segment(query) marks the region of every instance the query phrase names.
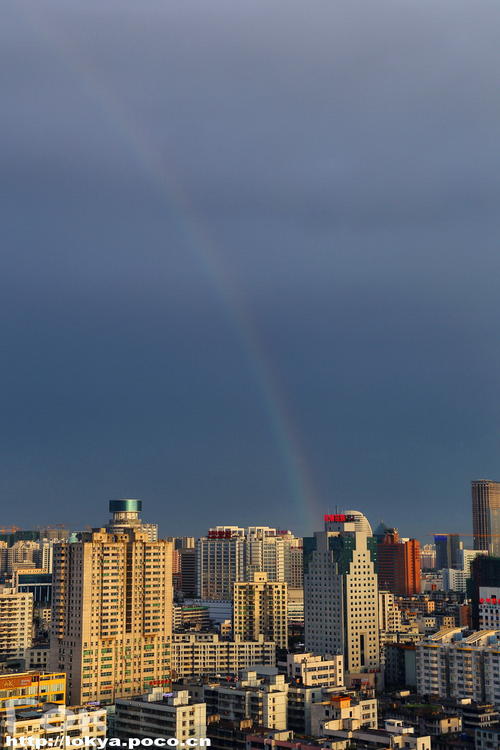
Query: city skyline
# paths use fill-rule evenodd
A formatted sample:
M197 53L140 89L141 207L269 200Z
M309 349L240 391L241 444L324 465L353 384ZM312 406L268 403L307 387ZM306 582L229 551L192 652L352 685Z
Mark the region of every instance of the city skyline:
M105 499L105 503L138 503L141 509L144 503L146 513L142 526L154 528L158 538L200 539L204 538L216 542L218 533L223 539L222 529L231 529L238 532L237 536L243 540L245 534L249 529L254 530L269 529L281 534L288 532L298 540L308 535L300 530L285 524L271 525L263 519L250 518L250 522L245 523L230 513L227 517L212 521L209 525L194 533L192 524L184 520L185 516L180 514L176 520L184 529L173 535L168 527L163 529L156 519L148 515L148 504L141 498L116 498L111 500ZM382 529L388 533L397 532L397 536L404 540L417 540L424 544L436 546L438 538L446 536L456 539L466 549L475 549L473 528L474 516L474 499L472 499L472 505L469 509L469 530L464 529L460 531L452 530L429 531L420 538L413 533L408 523L402 530L394 525L388 527L386 519L367 517L373 529L373 535L380 542L383 538ZM89 523L92 519L87 516L85 525L80 527L73 526L69 523L61 523L62 517L57 524L47 517L43 524L22 527L15 524L5 526L1 531L5 533L28 531L47 532L47 538L56 538L58 529L62 529L74 533L81 533L90 529L101 528L106 525L105 516L96 519L96 523ZM311 521L314 532L335 514L351 513L346 504L343 508L337 505ZM472 480L472 489L479 482L497 483L492 480ZM363 509L355 511L365 514ZM493 532L493 537L498 536ZM283 535L283 539L289 538ZM101 512L103 506L101 501Z

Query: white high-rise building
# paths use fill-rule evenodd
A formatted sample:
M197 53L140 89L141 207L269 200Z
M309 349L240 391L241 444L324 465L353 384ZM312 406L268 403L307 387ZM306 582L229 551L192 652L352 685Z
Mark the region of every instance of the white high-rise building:
M345 513L325 516L325 530L304 541L305 649L320 654L343 654L346 673L357 673L375 669L380 666L378 581L375 566L376 541L366 518L358 511L346 511Z
M245 536L244 529L236 526L218 526L209 530L206 537L200 538L197 543L197 576L198 596L202 599L222 600L231 601L234 583L239 580L245 580Z
M285 582L292 588L301 588L303 575L302 568L302 540L295 537L290 531L258 526L245 528L234 526L216 526L208 531L207 536L197 540L197 568L198 596L202 599L230 600L233 592L233 584L238 581L253 581L254 573L266 572L270 581Z

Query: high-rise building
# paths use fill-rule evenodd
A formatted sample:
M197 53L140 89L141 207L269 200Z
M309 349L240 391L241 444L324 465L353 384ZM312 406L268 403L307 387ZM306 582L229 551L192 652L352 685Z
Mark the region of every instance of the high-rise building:
M209 530L207 536L199 539L197 543L197 577L198 595L201 599L230 600L232 596L234 582L238 580L245 580L245 540L244 529L236 526L219 526Z
M479 629L481 624L480 609L481 589L490 589L499 586L500 578L500 557L478 556L471 562L471 576L468 582L468 595L471 600L471 613L472 625L475 629Z
M40 546L38 542L27 540L19 540L7 549L7 568L9 575L17 570L23 568L33 568L37 567L37 558Z
M173 537L171 540L174 547L173 551L174 559L173 575L174 593L184 598L194 598L197 592L196 579L196 543L194 537Z
M394 634L397 633L401 630L401 624L402 620L401 615L401 611L395 600L394 596L391 592L383 591L379 591L379 628L381 632Z
M232 596L233 584L237 581L252 581L254 572L267 572L270 581L286 581L291 588L302 588L302 540L297 538L289 531L266 527L254 527L218 526L209 530L207 536L197 540L197 577L198 596L203 599L229 600Z
M463 546L463 542L458 534L439 534L434 536L434 541L436 549L436 569L441 570L447 568L460 569L462 565L463 555L462 556Z
M0 588L0 662L12 658L25 658L32 641L33 597L31 593L18 593L14 588Z
M115 500L110 502L112 519L108 527L81 533L79 541L57 544L54 549L52 624L50 664L67 673L70 702L76 704L92 701L112 703L116 697L143 693L152 685L169 684L171 626L172 622L172 588L171 581L172 545L164 540L153 542L149 540L149 531L142 532L140 517L141 500Z
M248 527L246 531L246 580L252 581L254 572L266 572L270 581L285 581L292 588L299 588L303 586L302 553L302 539L298 539L288 530L282 530L266 527Z
M325 531L315 533L314 537L304 539L305 650L321 654L344 654L345 672L354 674L378 668L380 663L378 608L378 585L376 569L376 540L372 535L368 520L358 511L345 511L344 513L325 516Z
M466 579L471 578L471 566L473 561L476 557L481 556L488 555L487 550L470 550L464 549L461 551L462 559L462 563L460 567L464 571L464 575Z
M474 546L475 550L487 550L492 556L500 556L500 482L481 479L472 482L472 511Z
M434 570L436 567L436 549L434 544L425 544L421 549L421 570Z
M268 573L254 573L252 582L238 582L234 583L233 608L233 634L245 640L257 640L261 634L266 640L274 641L278 647L286 649L288 645L288 607L287 582L268 581Z
M414 539L404 541L400 540L397 529L388 529L385 534L383 540L377 544L377 567L379 587L400 596L410 596L421 591L420 543Z

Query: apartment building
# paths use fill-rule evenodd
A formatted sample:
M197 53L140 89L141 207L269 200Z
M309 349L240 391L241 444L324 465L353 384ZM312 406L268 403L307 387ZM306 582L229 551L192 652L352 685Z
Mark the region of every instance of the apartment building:
M254 641L245 641L236 636L233 641L222 640L216 633L175 633L172 637L172 679L178 679L192 677L213 677L219 675L236 675L254 665L275 666L276 662L276 644L270 641L266 641L262 635Z
M257 640L259 635L263 635L266 641L274 641L279 648L288 648L288 599L287 582L268 581L268 574L263 572L253 573L253 580L249 582L235 582L233 589L233 634L245 640Z
M267 572L269 581L284 581L292 588L303 588L302 539L296 538L290 531L261 526L244 527L230 526L216 526L208 531L207 536L197 540L197 574L198 596L203 599L231 600L233 592L233 584L238 581L252 581L254 573Z
M166 738L176 738L181 747L188 746L184 743L192 738L200 739L206 737L206 704L191 699L188 691L181 691L165 694L164 688L156 688L151 693L129 699L117 699L114 720L114 732L116 737L126 739L130 737L135 737L140 739L161 737Z
M287 699L288 685L284 675L279 674L267 676L258 676L257 672L249 670L242 672L240 680L234 683L209 683L203 687L203 694L207 707L207 715L216 714L228 720L253 719L261 726L267 727L271 729L287 729Z
M326 700L313 703L311 707L311 732L314 737L324 736L328 730L335 731L350 731L362 728L373 729L377 728L377 698L357 698L348 694L333 694Z
M13 739L20 748L27 737L32 738L27 746L32 747L42 746L47 747L65 747L69 741L74 744L80 739L82 747L89 739L106 738L107 724L106 709L97 707L69 706L57 704L46 705L26 708L12 708L7 713L0 717L0 747L13 747Z
M480 703L491 703L498 709L500 705L500 630L484 630L471 633L464 628L448 628L428 636L416 645L417 690L419 694L453 698L459 700L470 700Z
M172 620L172 585L171 581L172 547L168 541L149 541L150 533L142 531L140 518L141 502L137 500L115 500L110 503L112 519L108 527L82 533L78 542L57 544L54 549L54 573L50 663L52 668L64 670L68 677L68 691L71 704L93 701L112 703L119 697L143 693L155 684L170 684L170 644Z
M310 653L289 653L287 656L287 674L290 680L303 685L314 687L330 687L341 688L344 684L343 659L342 655L329 656Z
M397 633L401 630L402 620L401 611L392 593L387 591L379 591L379 629L384 633Z
M31 593L18 593L15 589L4 587L0 589L0 662L13 658L25 658L32 641L33 597Z

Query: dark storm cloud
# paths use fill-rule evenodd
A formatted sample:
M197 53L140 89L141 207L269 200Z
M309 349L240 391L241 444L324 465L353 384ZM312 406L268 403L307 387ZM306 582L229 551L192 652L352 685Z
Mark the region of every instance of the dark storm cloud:
M0 29L2 256L2 495L8 508L4 523L39 523L49 518L79 524L100 522L107 496L141 495L166 533L202 531L209 522L288 523L313 523L291 501L294 484L274 431L261 380L271 376L293 423L316 490L316 507L351 506L399 525L403 533L423 533L453 517L454 531L469 528L468 481L479 475L498 476L498 248L500 175L498 5L493 2L238 2L21 2L4 8ZM268 372L261 375L244 328L249 316ZM191 515L177 512L186 507L199 509L194 529Z

